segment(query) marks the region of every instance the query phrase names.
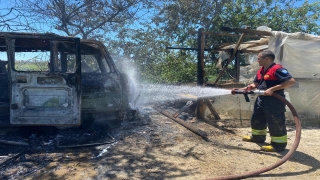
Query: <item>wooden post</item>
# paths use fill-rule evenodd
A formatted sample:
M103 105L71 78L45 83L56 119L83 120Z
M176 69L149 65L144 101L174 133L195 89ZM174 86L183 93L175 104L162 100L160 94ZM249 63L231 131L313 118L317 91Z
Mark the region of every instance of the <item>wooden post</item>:
M204 77L205 73L204 68L204 48L205 44L204 37L204 29L202 28L201 27L198 31L198 66L197 85L199 86L203 86L204 82ZM197 103L197 118L203 119L204 117L205 119L205 113L206 105L203 99L202 98L198 98Z
M203 86L204 82L204 77L205 73L204 68L204 48L205 44L204 37L204 29L202 28L201 27L198 31L198 71L197 80L198 86Z
M238 82L239 82L240 78L240 51L238 51L236 52L235 65L235 81Z

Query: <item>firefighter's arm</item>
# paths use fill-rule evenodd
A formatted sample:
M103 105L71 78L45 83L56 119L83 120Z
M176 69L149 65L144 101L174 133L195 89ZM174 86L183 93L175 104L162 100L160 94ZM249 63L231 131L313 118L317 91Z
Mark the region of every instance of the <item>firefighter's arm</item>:
M256 88L257 88L258 84L259 83L254 82L250 84L243 88L240 88L240 90L250 91Z
M266 90L265 93L266 96L271 96L273 93L275 91L287 88L295 84L296 80L295 82L294 78L291 78L287 80L278 85L272 87Z

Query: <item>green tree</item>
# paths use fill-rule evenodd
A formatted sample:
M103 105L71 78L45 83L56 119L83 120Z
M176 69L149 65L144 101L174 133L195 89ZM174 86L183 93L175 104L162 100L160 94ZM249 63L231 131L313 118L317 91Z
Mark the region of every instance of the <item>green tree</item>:
M81 1L77 0L51 0L47 1L37 0L18 0L17 8L30 18L29 24L40 22L41 24L45 24L70 36L79 36L85 39L90 38L103 40L112 53L117 55L116 60L122 64L136 64L141 79L150 82L167 82L171 83L193 81L195 80L185 73L191 73L196 78L197 51L167 50L167 46L197 48L197 35L191 32L203 27L206 32L221 32L221 27L242 27L247 26L252 29L262 26L267 26L276 31L293 32L302 32L316 34L320 33L319 27L320 3L316 2L311 4L307 1L295 0L202 0L195 1L183 0L161 0L157 1L147 0L121 0L117 1L107 0L100 1L88 0ZM236 42L239 37L213 36L208 34L205 38L206 48L214 48L223 43ZM212 51L205 54L206 71L214 73L219 72L214 68L218 58L218 52ZM295 6L296 2L302 2L302 6ZM247 37L244 41L252 39Z
M309 4L307 0L299 7L293 5L300 0L267 0L263 1L257 0L236 0L232 1L228 0L201 0L197 1L179 0L175 1L164 1L157 6L158 10L158 14L154 16L153 21L158 29L161 29L163 34L171 45L169 46L190 47L197 47L197 35L189 33L202 27L208 32L221 32L221 27L241 27L248 26L253 29L262 26L267 26L276 31L293 32L302 32L316 34L320 33L318 26L319 20L320 5L319 2ZM214 48L223 43L237 42L238 37L214 36L209 35L205 37L206 44L206 48ZM216 62L218 52L209 52L205 54L206 66L214 66ZM252 40L250 37L244 40ZM184 69L179 70L184 72ZM216 73L217 71L211 70ZM195 56L189 56L193 58Z
M20 31L35 30L33 27L28 24L28 20L25 16L24 13L14 6L9 3L1 3L0 14L0 31Z
M152 0L98 0L100 1L92 0L50 0L46 1L40 0L19 0L16 5L32 22L31 23L40 25L43 24L49 26L50 30L58 30L63 32L69 36L79 36L84 39L96 39L103 38L104 34L116 31L125 23L129 23L136 18L144 14L140 13L140 9L146 10L152 6Z

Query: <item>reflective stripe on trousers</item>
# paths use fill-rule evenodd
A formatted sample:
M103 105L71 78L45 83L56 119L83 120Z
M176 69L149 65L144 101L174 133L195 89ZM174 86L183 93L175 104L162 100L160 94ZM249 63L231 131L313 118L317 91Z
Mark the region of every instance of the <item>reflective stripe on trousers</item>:
M287 135L283 135L285 136L276 136L278 137L274 136L271 136L271 142L278 143L287 143Z
M267 129L258 130L256 129L252 129L252 135L266 135L267 133Z

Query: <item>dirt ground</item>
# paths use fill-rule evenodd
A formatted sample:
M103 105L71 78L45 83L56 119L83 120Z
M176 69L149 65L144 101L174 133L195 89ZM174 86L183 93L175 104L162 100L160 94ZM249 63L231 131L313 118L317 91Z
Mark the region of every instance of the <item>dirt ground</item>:
M241 174L269 166L278 161L289 151L295 138L295 127L288 121L288 131L289 143L286 151L278 153L274 152L264 152L260 151L261 144L250 143L241 141L241 136L250 134L249 122L245 120L222 120L218 123L210 123L190 118L188 115L182 114L181 118L185 118L187 122L207 133L208 140L204 139L152 108L146 106L141 109L140 120L126 122L107 128L97 122L87 129L56 130L32 127L26 128L1 128L0 133L0 140L5 141L26 142L28 146L15 145L0 143L0 179L6 180L21 179L79 179L83 180L100 179L106 180L111 179L123 180L128 179L134 180L147 179L168 179L183 180L206 179L235 174ZM270 179L274 180L305 179L320 179L320 156L319 152L320 144L320 128L303 125L302 136L299 147L290 160L277 168L250 179ZM85 147L76 147L80 144L88 146Z

